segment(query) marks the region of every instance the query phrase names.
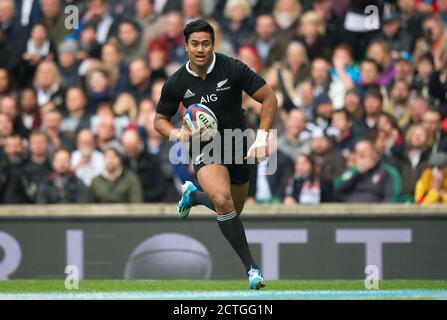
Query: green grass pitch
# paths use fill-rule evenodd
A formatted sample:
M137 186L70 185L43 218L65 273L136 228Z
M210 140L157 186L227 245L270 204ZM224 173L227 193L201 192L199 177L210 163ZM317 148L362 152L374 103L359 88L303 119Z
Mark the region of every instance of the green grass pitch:
M237 280L210 280L206 281L188 280L83 280L79 282L79 288L78 292L97 292L101 293L114 292L148 292L155 291L159 292L180 291L239 291L248 290L247 285L247 281ZM279 280L277 281L269 281L265 290L274 291L305 291L320 290L329 291L334 290L338 291L365 290L364 280ZM64 280L12 280L8 281L0 281L0 293L34 293L57 292L68 292L64 284ZM379 282L379 290L447 290L447 280L384 280Z

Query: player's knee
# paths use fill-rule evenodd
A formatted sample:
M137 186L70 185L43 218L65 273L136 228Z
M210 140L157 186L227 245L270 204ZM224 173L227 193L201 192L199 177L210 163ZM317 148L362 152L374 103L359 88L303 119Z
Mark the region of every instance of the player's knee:
M211 199L216 208L218 212L223 213L227 213L233 210L234 210L234 205L230 193L217 193L211 197Z

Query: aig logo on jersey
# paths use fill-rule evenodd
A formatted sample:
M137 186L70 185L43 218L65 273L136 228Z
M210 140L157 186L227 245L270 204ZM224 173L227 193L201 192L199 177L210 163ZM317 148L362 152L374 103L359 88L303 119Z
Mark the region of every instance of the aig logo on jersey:
M218 99L217 95L216 94L212 94L210 95L203 96L201 97L201 101L200 103L204 104L212 102L216 102Z
M231 85L229 85L225 87L223 87L227 84L228 80L229 79L226 79L217 83L216 91L218 92L227 90L231 88Z

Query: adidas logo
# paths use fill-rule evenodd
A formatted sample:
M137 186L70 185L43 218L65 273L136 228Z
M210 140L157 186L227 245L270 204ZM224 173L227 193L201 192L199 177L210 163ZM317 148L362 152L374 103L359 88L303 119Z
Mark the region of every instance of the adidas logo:
M190 98L194 96L195 96L195 92L194 94L191 90L187 89L186 93L185 91L184 99Z

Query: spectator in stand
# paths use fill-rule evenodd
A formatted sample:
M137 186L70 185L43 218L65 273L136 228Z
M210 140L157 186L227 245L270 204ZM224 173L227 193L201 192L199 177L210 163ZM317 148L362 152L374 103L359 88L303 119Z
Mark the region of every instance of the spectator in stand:
M41 125L41 117L39 108L37 102L37 95L36 90L32 87L27 87L22 90L19 95L19 101L20 115L22 119L23 124L28 131L37 130Z
M128 68L127 64L123 62L122 55L118 43L113 39L112 39L102 46L101 53L101 60L105 68L112 74L112 78L116 79L116 92L123 92L129 85Z
M353 89L360 81L360 72L354 62L350 47L346 44L339 44L334 50L332 56L332 61L333 67L330 74L331 79L328 93L336 109L339 109L343 107L344 97L348 89Z
M7 68L0 67L0 97L3 95L9 95L13 93L14 89L14 87L11 74L10 73Z
M162 79L166 80L168 76L166 70L167 65L168 67L169 59L169 54L168 49L165 44L165 43L158 40L154 40L149 44L147 57L146 62L147 60L147 67L151 72L151 80Z
M402 131L398 125L396 118L391 115L386 113L382 113L379 117L377 124L377 131L384 133L385 143L383 152L385 156L389 159L393 160L401 156L404 143L404 136L402 133Z
M12 120L14 133L19 135L24 138L28 137L29 132L24 125L21 117L20 116L20 111L17 105L17 100L15 96L5 96L0 98L0 113L5 114Z
M409 112L408 103L410 96L410 89L409 85L406 81L402 80L395 80L392 84L390 91L390 98L384 106L384 111L396 118L399 127L402 129L408 126L410 119Z
M10 204L18 204L26 202L26 197L21 184L22 177L21 170L24 160L24 149L23 142L21 137L13 134L5 138L3 149L0 149L0 166L6 173L2 176L0 176L4 181L5 185L3 195L4 197L2 202Z
M42 127L42 131L47 134L48 140L48 147L50 156L54 155L55 151L62 149L74 150L74 141L70 135L67 135L61 131L61 127L63 119L62 113L56 110L46 112L43 116Z
M381 93L378 89L372 89L366 92L364 100L364 108L365 113L363 117L354 121L352 130L355 137L359 139L366 138L375 132L376 126L380 116L383 110L383 97Z
M314 116L312 123L309 124L310 128L315 126L320 129L325 130L329 129L333 110L334 110L332 102L328 95L325 93L318 95L313 102Z
M80 60L91 58L95 59L100 58L101 48L101 44L97 41L96 34L96 28L94 24L85 24L82 28L79 38L79 50L78 55Z
M422 97L427 100L430 98L429 87L431 75L433 74L434 70L434 62L431 54L426 54L421 57L416 63L416 72L413 78L412 86L412 90L416 91L418 95Z
M70 160L71 154L69 150L61 149L55 152L52 162L52 171L46 179L40 183L37 199L37 203L41 204L72 203L85 203L88 199L88 188L70 171Z
M352 119L354 121L361 118L363 116L363 112L362 99L360 91L357 89L351 89L346 92L344 99L344 108L349 115Z
M425 99L421 97L415 96L410 98L408 107L409 109L410 121L410 125L414 124L418 124L422 123L423 117L425 113L429 108L429 105L426 99Z
M354 150L357 139L354 135L352 131L353 121L351 115L344 109L340 109L338 110L334 110L332 114L331 131L330 141L333 148L341 152L344 158L347 158L350 153Z
M114 85L114 92L119 93L124 92L129 86L128 69L128 65L123 61L120 49L116 39L113 38L103 45L101 49L101 58L102 66L107 70L110 75L111 83L115 84Z
M71 162L71 166L76 175L86 186L90 186L93 178L104 172L105 162L103 153L96 149L96 144L94 135L90 129L83 129L78 132L76 142L76 150L72 153Z
M143 58L146 54L147 44L143 42L143 36L141 26L134 20L130 19L126 19L119 22L118 29L118 40L123 61L128 64L133 60L139 58Z
M330 202L332 199L331 183L327 181L319 176L319 170L314 160L308 155L300 154L295 161L294 175L289 180L283 192L284 198L283 203L287 205L298 204L317 204L325 202Z
M215 20L210 19L208 21L213 28L214 29L215 37L215 41L214 46L215 52L219 52L223 54L227 55L231 57L235 57L236 55L235 51L230 41L225 38L222 32L222 30L220 24Z
M128 93L121 93L117 98L113 106L113 111L116 116L121 118L125 118L130 125L135 124L137 119L138 109L137 103L133 95Z
M284 40L291 38L295 35L298 27L300 18L302 13L301 1L291 0L276 0L274 8L273 15L275 22L278 26L278 33L280 37Z
M126 130L122 138L122 143L125 153L124 166L133 172L137 174L142 183L144 198L144 202L162 202L165 196L166 188L167 185L164 176L160 174L161 170L160 165L157 158L145 150L143 142L138 134L136 130L131 129Z
M384 86L388 86L392 80L395 74L394 62L391 56L389 49L384 41L374 40L369 45L367 51L367 58L372 59L379 67L379 74L378 81L379 85Z
M438 7L438 14L439 14L442 21L443 21L444 27L447 27L447 0L437 0L436 3Z
M29 1L25 0L15 0L16 8L17 13L16 18L20 22L22 26L27 27L33 26L41 21L42 17L42 14L40 6L40 0L33 0Z
M177 202L178 190L177 190L175 181L176 177L172 163L169 159L170 155L170 151L173 144L174 143L162 137L155 129L153 125L154 121L156 103L150 99L145 99L140 104L139 118L138 122L145 130L146 139L145 144L148 152L156 158L161 167L160 173L163 175L166 181L166 193L163 202Z
M438 152L431 155L428 164L428 168L425 169L422 174L416 185L415 192L415 200L417 204L443 204L447 203L447 153L443 152Z
M105 102L99 105L95 115L91 119L91 129L96 135L98 131L98 127L102 121L102 119L108 119L108 118L112 119L111 123L113 123L113 136L120 138L125 130L130 124L129 118L126 116L119 116L114 114L112 102Z
M306 121L313 122L315 118L315 108L317 103L319 103L314 95L314 88L311 81L305 79L298 87L296 91L296 95L295 102L298 108L303 111L306 115ZM284 103L283 108L290 111L285 103L287 102L285 100ZM292 105L289 106L292 107Z
M135 11L137 22L141 24L141 28L143 31L143 43L147 44L163 35L164 29L164 18L155 12L154 0L135 0Z
M3 149L5 157L10 164L13 169L18 169L21 165L24 160L25 154L25 150L22 139L19 135L15 134L8 136L5 140L5 144Z
M95 128L96 136L96 140L97 148L103 152L107 149L109 143L114 142L118 142L116 135L115 120L112 115L104 115L99 118Z
M232 44L234 50L237 52L240 46L249 40L252 35L254 28L254 20L252 17L252 4L247 0L228 0L225 5L224 12L224 18L220 22L220 23L224 37Z
M316 164L318 169L318 173L321 178L326 181L333 181L337 175L338 176L342 173L345 168L345 160L340 150L331 147L331 144L328 136L321 130L314 130L312 133L312 137L310 142L311 152L311 156L314 160Z
M137 59L132 61L129 65L129 73L130 87L127 91L134 96L138 104L143 98L149 98L151 94L151 88L152 84L151 77L151 70L146 63L144 59Z
M278 137L278 150L288 156L293 162L300 153L310 154L309 140L311 135L309 130L306 127L306 117L303 111L298 109L294 109L289 112L289 114L285 124L285 132Z
M361 62L360 69L360 82L359 87L362 98L366 92L371 89L380 89L379 78L379 67L372 59L366 59Z
M144 199L142 185L137 175L131 171L123 167L122 161L124 154L122 147L117 143L111 143L106 148L104 153L105 159L105 169L103 173L93 179L90 189L90 202L95 203L141 203Z
M83 25L88 24L94 26L96 31L96 41L101 45L105 43L110 36L115 35L117 30L117 26L116 22L110 13L108 1L102 0L87 0L87 9L82 17L81 22Z
M0 150L3 148L5 143L5 139L9 136L13 134L13 124L11 119L8 115L1 113L0 114Z
M275 23L273 16L267 14L263 14L256 17L255 33L248 41L256 50L259 54L262 62L264 66L269 67L276 61L281 61L283 56L284 48L287 47L287 43L284 41L280 41L279 34L277 33L278 29Z
M47 137L45 133L37 131L33 131L30 135L29 140L29 155L25 161L21 169L21 174L22 178L21 181L23 185L23 189L26 194L27 199L27 203L37 203L37 198L39 183L48 177L51 170L51 164L48 155L48 146Z
M447 88L447 48L443 53L441 58L442 62L438 62L435 66L436 70L432 74L429 83L429 93L434 105L439 107L442 111L442 113L445 117L447 114L447 94L446 96Z
M114 95L114 85L112 82L109 71L103 66L99 66L89 70L86 77L86 88L88 99L88 104L94 109L96 109L100 103L111 100Z
M64 13L64 9L60 0L40 0L40 4L42 11L43 16L42 21L47 29L49 38L54 48L56 48L62 43L66 36L70 33L69 29L65 27L65 21L67 21L68 15Z
M65 88L69 88L73 86L77 86L81 84L81 79L78 70L79 70L80 62L78 59L78 55L79 47L77 41L73 39L63 41L59 46L58 51L59 71Z
M181 2L182 14L185 20L185 25L204 16L202 6L202 1L200 0L182 0Z
M63 120L61 126L61 130L67 136L74 140L76 133L83 129L90 128L90 123L91 113L88 109L87 102L87 98L84 92L81 87L72 87L67 90L66 95L66 109L63 113Z
M326 26L323 18L314 11L308 11L301 16L300 20L300 24L297 31L297 35L294 39L303 43L306 48L308 56L312 60L318 57L329 59L332 51L330 42L326 35Z
M310 73L310 67L305 47L300 42L294 41L287 46L286 55L282 65L278 65L273 67L270 72L275 73L271 76L274 80L273 87L277 87L281 94L283 102L283 108L287 111L289 111L302 103L302 101L296 101L295 93L299 88L305 79L309 77ZM308 105L305 102L304 105Z
M177 69L181 65L187 61L187 56L185 50L185 44L183 32L184 25L184 21L182 15L177 12L171 12L165 16L165 30L163 35L158 39L163 42L168 49L170 56L169 58L170 64L174 64L169 67Z
M5 50L13 54L5 55L6 61L0 62L1 64L8 67L12 71L16 71L21 59L22 55L26 48L27 34L26 28L22 26L16 17L18 16L14 0L0 0L0 39L4 37Z
M405 139L405 147L401 158L399 158L398 167L402 180L402 201L409 202L414 202L414 193L416 184L418 180L427 166L430 154L430 149L432 142L432 137L429 136L427 132L421 124L414 124L408 128Z
M314 96L317 96L323 93L328 91L329 84L330 80L330 66L329 62L325 59L321 58L316 58L312 61L311 68L311 80L314 90Z
M60 109L64 104L64 98L65 94L64 90L62 86L62 80L56 64L51 61L42 61L38 66L35 73L33 85L36 90L37 94L38 102L40 109L50 101L54 103L55 107Z
M417 41L416 46L414 53L415 60L417 60L422 56L428 53L432 54L434 61L435 66L438 70L445 62L445 52L447 49L447 32L444 28L443 24L439 17L435 15L430 15L425 18L423 25L423 36Z
M278 203L282 202L284 188L289 178L293 173L294 161L280 151L276 147L276 134L269 134L269 158L257 164L250 173L250 182L246 204L263 203ZM272 169L276 169L275 174L269 174Z
M400 20L400 16L395 8L387 7L390 9L383 13L382 20L382 27L378 36L378 39L386 44L392 53L394 52L405 51L412 52L414 43L413 36L401 28Z
M400 80L404 81L411 86L414 80L414 68L411 53L404 51L399 52L393 57L395 61L394 66L395 71L394 82Z
M429 135L433 137L433 145L431 151L433 153L439 152L443 152L447 151L447 133L443 127L442 122L442 114L438 109L430 107L422 116L422 124L427 131Z
M26 46L26 50L23 54L22 59L22 64L20 68L20 72L19 76L25 87L31 85L31 77L28 75L33 75L35 71L38 64L42 61L46 59L51 59L53 56L53 51L54 51L49 38L48 33L44 24L40 23L33 26L31 30L31 35L27 42Z
M401 184L399 175L396 177L389 168L390 167L380 163L378 155L371 142L367 140L361 140L357 142L355 149L355 162L354 167L348 169L337 178L334 183L334 188L337 198L343 202L352 203L380 203L393 202L397 201L400 193Z
M417 11L416 4L416 0L398 0L396 1L400 16L400 24L402 29L404 33L412 37L412 43L411 48L414 48L416 40L420 38L423 34L422 25L424 15Z

